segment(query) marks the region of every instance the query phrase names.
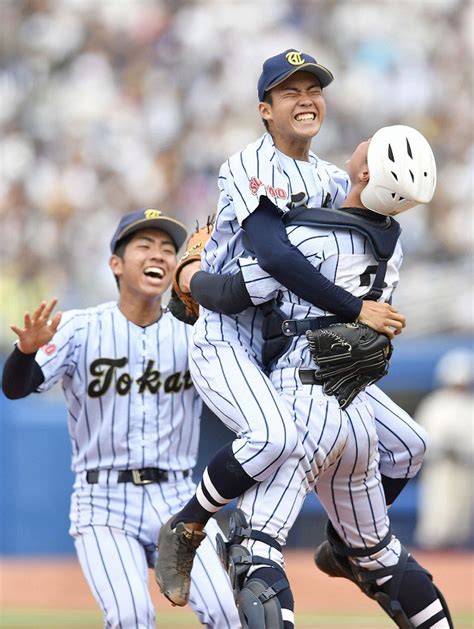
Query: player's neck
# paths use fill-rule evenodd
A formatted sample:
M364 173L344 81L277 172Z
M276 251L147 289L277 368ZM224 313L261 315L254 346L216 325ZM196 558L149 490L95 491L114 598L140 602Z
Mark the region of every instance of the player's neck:
M138 299L136 296L132 299L126 297L128 296L120 295L118 306L123 315L131 322L139 326L144 327L151 325L157 321L161 316L162 312L161 301L161 296L148 299Z
M273 137L275 147L283 154L299 161L309 161L309 156L311 144L311 139L303 140L299 140L284 138L275 134Z
M362 203L361 198L361 192L364 186L358 185L360 184L355 184L351 189L346 198L341 206L346 208L350 207L355 208L366 208Z

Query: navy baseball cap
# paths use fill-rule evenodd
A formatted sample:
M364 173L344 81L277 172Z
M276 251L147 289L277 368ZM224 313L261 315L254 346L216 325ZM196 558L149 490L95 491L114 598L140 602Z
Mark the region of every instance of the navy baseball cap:
M262 73L259 79L257 88L259 101L263 101L264 96L266 92L274 87L296 72L301 71L312 73L319 81L322 88L330 84L334 78L333 74L326 68L317 62L315 58L310 55L302 53L294 49L289 49L281 53L266 60L263 65Z
M164 215L161 211L154 209L142 209L127 214L122 217L111 241L110 246L111 252L114 253L119 241L139 230L151 228L159 229L167 233L172 239L178 251L184 243L188 235L187 230L184 224L174 218Z

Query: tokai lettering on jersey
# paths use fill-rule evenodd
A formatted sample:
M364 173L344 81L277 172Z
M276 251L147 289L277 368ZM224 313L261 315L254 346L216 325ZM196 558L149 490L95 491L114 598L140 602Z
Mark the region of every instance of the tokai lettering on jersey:
M119 395L124 395L128 394L134 382L129 373L125 372L118 374L118 370L123 368L127 365L128 361L127 357L117 358L99 358L94 360L90 365L90 374L97 377L89 383L87 391L90 397L95 398L103 396L108 390L112 382L114 375L116 375L115 387L116 391ZM135 380L138 387L138 394L147 391L155 395L159 391L162 385L165 393L179 393L182 389L186 390L193 387L189 371L183 373L178 371L170 375L162 382L160 370L154 369L154 360L149 359L142 375Z

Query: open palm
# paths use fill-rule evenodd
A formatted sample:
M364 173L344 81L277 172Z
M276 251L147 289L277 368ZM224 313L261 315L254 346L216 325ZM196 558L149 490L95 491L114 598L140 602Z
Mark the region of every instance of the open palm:
M19 339L18 349L26 354L34 353L42 346L50 342L56 331L60 322L62 314L58 311L50 321L50 316L57 303L57 299L53 298L50 303L42 302L35 310L32 315L27 311L24 316L24 327L19 327L15 325L10 326L11 330L16 333Z

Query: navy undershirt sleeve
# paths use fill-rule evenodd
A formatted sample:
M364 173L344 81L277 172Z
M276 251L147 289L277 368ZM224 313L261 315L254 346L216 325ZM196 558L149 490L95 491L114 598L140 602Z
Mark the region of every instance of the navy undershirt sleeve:
M339 316L349 321L355 321L359 315L363 301L337 286L321 274L289 240L278 209L267 197L261 196L258 208L243 221L242 226L249 239L255 255L261 267L284 286L299 297L316 306Z
M17 399L25 397L36 390L44 381L44 375L41 368L35 360L36 352L32 354L25 354L16 347L6 360L4 367L2 378L2 389L6 397L10 399Z
M190 284L191 293L194 299L205 308L217 312L225 314L235 314L240 312L253 305L246 287L241 271L235 275L215 274L211 274L204 271L198 271L192 277Z

